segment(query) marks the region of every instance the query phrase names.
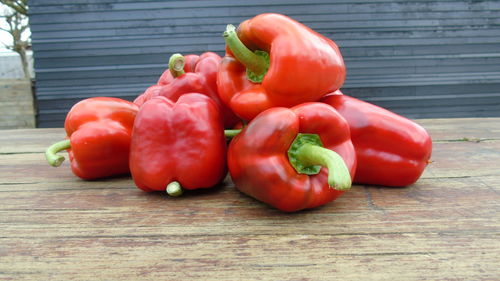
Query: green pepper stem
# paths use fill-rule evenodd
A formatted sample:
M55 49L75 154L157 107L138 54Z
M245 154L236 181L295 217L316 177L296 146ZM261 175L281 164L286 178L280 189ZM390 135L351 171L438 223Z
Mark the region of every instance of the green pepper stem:
M224 133L225 137L230 138L232 138L239 134L242 130L240 129L234 129L232 130L224 130Z
M352 184L349 170L341 156L332 150L316 145L308 143L304 143L298 150L296 156L298 161L299 161L305 166L310 166L319 165L328 168L328 182L329 186L337 190L346 190L350 188Z
M177 53L171 56L169 60L169 69L173 77L175 78L185 74L184 68L185 64L185 58L181 54Z
M262 54L266 52L260 51L253 52L245 46L239 38L237 34L235 26L230 24L226 26L226 30L223 34L224 39L227 45L237 60L245 66L249 70L255 75L263 78L269 67L269 57Z
M67 139L55 143L48 147L45 152L45 156L48 162L51 166L56 167L60 166L65 159L64 156L56 154L57 153L63 150L67 149L71 147L70 141L71 140Z
M168 195L175 197L182 195L183 192L180 183L176 181L172 181L174 182L169 183L166 188L166 191Z

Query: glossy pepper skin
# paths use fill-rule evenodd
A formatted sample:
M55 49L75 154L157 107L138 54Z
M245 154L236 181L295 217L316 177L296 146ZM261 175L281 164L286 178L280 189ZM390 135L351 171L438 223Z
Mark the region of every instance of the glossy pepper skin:
M60 142L47 150L47 158L52 166L59 166L65 158L55 154L59 150L67 149L71 163L72 172L77 176L83 179L89 180L102 178L129 173L129 154L133 124L138 110L138 106L128 101L111 97L95 97L82 100L74 105L69 111L65 120L65 130L67 134L68 140Z
M325 204L337 198L349 187L356 168L356 159L354 149L350 139L350 133L348 123L337 112L327 105L315 102L302 104L292 108L277 107L266 110L260 114L254 119L231 141L228 152L228 165L231 177L237 189L244 193L283 211L291 212L311 208ZM340 162L344 165L343 170L339 167L328 166L328 168L322 167L318 174L304 174L295 169L288 155L295 140L301 134L311 134L319 136L324 148L319 148L320 156L328 154L328 151L335 151ZM343 181L348 181L347 186L335 187L337 180L330 181L330 177L343 175Z
M208 96L214 100L220 108L224 121L225 128L230 128L240 120L221 100L218 94L217 85L217 74L219 65L221 60L220 56L212 52L207 52L200 55L191 54L183 56L179 54L174 54L171 58L169 64L169 68L163 72L156 85L147 88L145 92L137 97L133 102L140 106L145 102L155 96L163 96L175 102L183 95L187 93L199 93Z
M236 31L232 31L230 26L224 34L227 44L226 55L221 61L217 83L219 88L219 94L223 101L242 119L251 120L259 113L269 108L278 106L289 107L306 102L316 101L326 94L339 89L345 80L346 72L344 62L338 47L333 41L323 36L304 25L284 15L269 13L258 15L241 23ZM252 83L247 74L247 69L253 74L249 76L255 78ZM239 38L243 44L232 43ZM268 53L268 60L259 58L265 57ZM260 53L252 57L253 52ZM245 52L244 47L250 49Z
M386 186L406 186L416 182L429 162L432 150L432 140L424 128L409 119L375 105L344 95L339 90L335 93L324 97L322 101L336 109L349 123L352 141L356 150L358 164L354 180L355 183Z
M131 173L136 186L145 191L165 191L170 183L177 182L185 189L209 188L220 182L226 174L226 143L221 115L218 107L214 101L205 95L192 93L183 95L175 103L164 97L160 96L152 98L142 105L135 121L134 126L131 147L130 164Z

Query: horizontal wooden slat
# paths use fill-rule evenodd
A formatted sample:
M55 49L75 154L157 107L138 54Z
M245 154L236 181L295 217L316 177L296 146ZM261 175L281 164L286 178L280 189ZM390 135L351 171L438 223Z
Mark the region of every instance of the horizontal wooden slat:
M384 101L367 99L365 100L388 109L394 112L410 118L429 118L433 117L444 118L455 118L465 116L489 117L496 116L500 109L499 94L490 96L468 97L462 97L458 95L440 98L436 98L427 100L406 100L400 101L390 100ZM56 127L62 125L61 121L66 117L67 110L80 99L65 99L59 101L59 108L54 108L44 102L40 103L40 111L44 117L38 120L45 127ZM131 93L126 99L133 100L137 94ZM418 102L418 108L411 105ZM462 105L467 103L467 106ZM123 95L118 96L123 97Z
M196 2L186 1L187 5L174 5L180 2L158 2L150 1L145 5L141 3L119 3L96 5L81 5L49 6L36 6L37 21L49 20L52 13L57 13L62 10L67 15L59 16L54 22L64 21L77 22L82 19L86 21L93 20L107 20L101 15L111 9L115 11L118 18L137 19L142 14L158 18L159 14L175 9L179 13L172 13L171 17L192 17L205 15L204 10L216 15L236 15L247 16L251 13L258 13L265 12L270 9L279 10L282 14L287 11L298 12L294 7L298 7L303 11L310 13L353 13L370 11L375 12L380 12L398 10L403 10L407 12L416 12L424 10L441 11L455 10L459 11L476 10L500 10L500 4L496 1L484 1L472 3L468 1L402 1L398 2L388 1L376 3L366 3L367 1L355 3L326 3L311 2L306 5L301 1L288 1L277 4L263 0L250 3L246 2L228 1L214 2L210 6L210 1ZM51 13L47 15L42 14L45 12ZM72 15L74 20L71 20Z
M408 45L394 46L383 46L385 45L367 47L358 45L347 48L344 46L340 45L343 54L346 59L353 57L361 58L365 57L369 59L374 56L385 56L390 57L396 55L413 55L417 56L422 55L452 55L473 54L477 55L495 53L500 45L500 43L490 42L470 42L466 44L457 43L455 44L447 43L449 44L430 44L430 41L425 44L421 43L417 46ZM75 49L77 52L70 50L61 50L57 52L49 50L40 51L39 57L43 61L46 57L53 61L58 59L57 53L66 54L65 57L70 59L74 58L103 56L110 57L114 55L138 55L145 54L153 56L161 55L165 56L169 50L169 45L158 46L140 47L142 48L122 46L116 49L95 49L81 50ZM195 45L190 45L178 40L177 44L173 45L172 49L200 49ZM216 43L210 45L213 49L210 50L217 52L223 52L224 45L223 42L217 42L216 38ZM106 60L101 63L106 63Z
M192 6L196 7L219 6L221 5L226 6L245 6L245 3L223 0L193 0L189 1L173 0L168 2L173 6ZM131 0L71 0L70 2L66 1L66 3L73 5L82 5L105 4L115 4L119 3L124 4L151 2L163 2L160 0L139 0L135 1ZM397 0L393 1L383 0L336 0L335 3L342 4L349 3L353 4L366 3L380 3L389 2L396 3L405 2L405 0ZM38 7L42 6L45 7L53 5L60 6L60 2L56 0L33 0L29 5ZM282 4L303 4L303 1L297 0L288 0ZM316 0L307 2L313 4L316 3L332 3L332 0ZM255 0L254 3L262 5L269 4L269 2L264 0ZM412 2L434 2L434 0L416 0ZM456 2L456 0L442 0L439 2ZM483 3L475 3L480 5Z
M444 36L476 36L487 35L485 30L480 27L485 26L498 26L500 23L500 18L480 18L482 19L422 20L382 20L378 19L353 21L355 20L336 22L326 21L322 22L306 21L303 23L320 32L330 32L334 34L336 40L350 37L355 32L359 32L366 36L399 36L403 38L407 36L420 37L424 38L432 35L432 38L437 33ZM182 25L178 25L172 22L166 22L161 26L134 26L123 28L121 32L117 28L101 29L88 29L75 33L75 30L62 31L40 32L34 35L32 39L36 40L40 43L61 41L76 38L83 36L90 38L100 38L104 39L125 34L129 36L138 35L162 36L190 35L194 35L198 33L208 33L212 36L219 34L223 31L226 24L236 22L210 19L205 26ZM440 25L441 29L438 31L434 30L436 25ZM476 33L468 31L473 29Z
M500 19L497 15L500 10L500 1L445 0L396 1L380 0L333 1L321 0L305 2L297 0L271 2L258 0L251 3L243 1L185 1L73 0L63 3L51 0L35 0L30 3L30 19L37 74L37 96L39 107L39 124L46 126L61 124L66 112L73 103L85 97L104 95L132 99L155 82L165 68L168 57L173 53L201 53L209 50L224 55L224 42L220 34L227 23L236 24L259 13L274 12L287 14L335 41L341 49L348 71L344 89L346 93L383 105L403 115L424 117L439 116L497 116L498 85L500 81ZM445 104L450 105L445 111L441 107Z
M358 28L369 29L372 27L360 24L364 22L391 21L397 20L406 21L415 21L418 23L427 23L429 28L438 25L462 26L473 24L489 24L498 23L498 11L490 10L482 10L480 11L454 11L453 13L432 11L422 11L418 13L403 13L399 11L390 11L376 14L368 12L351 14L337 14L333 17L329 14L318 14L312 15L304 14L294 15L295 19L301 22L314 25L324 22L330 23L332 29L340 26L347 26L346 22L359 22ZM192 18L170 18L151 19L146 22L143 20L128 20L126 21L114 20L107 21L105 25L93 21L76 23L59 23L49 22L37 24L38 34L47 34L44 32L56 32L75 31L82 32L82 29L95 31L104 30L116 30L116 33L124 29L145 28L157 28L162 29L176 27L192 26ZM215 17L210 15L206 15L197 19L198 24L223 24L232 23L237 24L241 19L241 17L220 16ZM406 24L399 27L405 29Z
M445 58L439 58L435 57L426 59L422 58L413 62L411 67L407 64L413 61L407 57L375 58L367 60L347 60L348 68L348 74L352 76L380 73L380 69L383 68L385 74L426 73L449 73L472 72L480 72L487 67L496 68L500 63L500 53L488 56L467 58L450 56ZM130 75L138 75L151 76L156 75L166 68L166 63L161 64L143 65L106 66L55 68L47 68L38 72L38 78L44 80L58 80L63 73L68 79L107 77L122 77ZM457 66L461 66L466 63L470 66L466 69L457 69ZM500 67L497 68L500 72Z

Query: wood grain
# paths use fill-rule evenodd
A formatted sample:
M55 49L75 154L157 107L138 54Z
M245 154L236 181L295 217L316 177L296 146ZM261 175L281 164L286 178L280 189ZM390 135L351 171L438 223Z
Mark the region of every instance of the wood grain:
M82 98L94 96L115 96L132 100L155 82L164 70L169 56L174 53L197 54L211 50L221 55L225 54L225 45L221 35L227 24L238 24L260 13L272 12L288 15L334 41L339 46L347 68L346 80L342 88L344 93L379 105L403 115L415 118L500 116L500 55L499 0L421 0L417 1L401 0L312 1L294 0L279 1L213 0L209 1L107 0L31 0L30 5L30 27L37 71L38 125L42 127L62 126L67 110Z
M129 176L97 181L82 181L72 175L67 162L57 169L45 165L42 152L50 143L64 137L63 129L9 130L0 133L0 280L333 280L498 280L500 259L500 129L500 118L485 119L429 119L416 121L428 129L434 141L433 161L416 184L405 188L393 188L356 185L336 201L316 209L290 214L280 212L238 192L228 178L216 188L199 192L188 192L181 198L170 198L160 193L145 193L136 188Z
M35 128L36 124L35 119L35 112L31 81L26 79L0 79L0 113L0 129L31 128Z

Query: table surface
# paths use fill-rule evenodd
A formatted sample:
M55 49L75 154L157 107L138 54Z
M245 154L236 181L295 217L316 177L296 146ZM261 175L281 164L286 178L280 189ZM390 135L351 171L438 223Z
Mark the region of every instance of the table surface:
M0 280L334 280L490 280L500 279L500 118L480 118L475 119L429 119L415 120L428 130L434 140L432 162L416 184L403 188L394 188L356 185L337 200L319 208L290 214L275 210L237 191L228 178L222 186L199 192L189 192L178 198L170 198L161 193L145 193L136 188L129 177L84 182L71 174L68 161L58 168L47 166L42 152L50 144L65 137L63 129L0 130Z

